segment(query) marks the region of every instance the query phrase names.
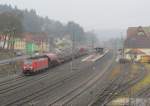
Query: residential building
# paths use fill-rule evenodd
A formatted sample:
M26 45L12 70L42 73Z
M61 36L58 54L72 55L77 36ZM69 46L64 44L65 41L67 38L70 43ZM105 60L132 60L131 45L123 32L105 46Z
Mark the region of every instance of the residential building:
M14 49L17 50L21 50L21 51L25 50L26 46L26 42L25 39L17 38L15 40Z
M23 51L29 54L31 54L35 52L45 52L49 51L48 36L46 33L31 33L27 32L29 33L25 32L27 33L22 33L21 38L15 38L15 40L14 49L17 50Z
M23 35L22 35L26 42L27 48L26 46L26 51L29 52L35 52L36 51L41 52L45 52L49 51L49 50L48 35L45 33L23 33Z

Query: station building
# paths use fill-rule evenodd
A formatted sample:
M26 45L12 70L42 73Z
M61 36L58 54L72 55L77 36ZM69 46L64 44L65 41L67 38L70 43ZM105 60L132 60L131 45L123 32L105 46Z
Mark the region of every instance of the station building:
M127 59L131 59L129 60L133 59L137 61L149 61L150 63L150 27L144 27L140 26L138 27L129 27L127 31L127 37L124 43L124 55Z

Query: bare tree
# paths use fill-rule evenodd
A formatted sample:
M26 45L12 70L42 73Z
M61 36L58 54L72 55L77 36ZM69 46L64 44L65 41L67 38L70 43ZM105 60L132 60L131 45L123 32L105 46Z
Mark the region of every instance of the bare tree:
M1 13L0 16L0 32L2 33L1 37L2 36L4 41L3 46L2 48L4 49L6 45L7 42L7 49L14 49L14 39L17 37L21 37L20 34L22 31L22 25L20 16L12 12L13 13L6 12L5 13Z

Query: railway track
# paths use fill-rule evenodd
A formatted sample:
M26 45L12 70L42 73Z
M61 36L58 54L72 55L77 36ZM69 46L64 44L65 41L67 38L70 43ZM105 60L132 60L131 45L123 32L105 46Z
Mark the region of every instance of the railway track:
M61 87L66 81L69 81L74 79L78 76L86 72L82 71L79 71L77 72L78 71L75 72L70 75L65 75L62 80L62 78L58 79L60 80L54 81L52 81L56 83L51 84L50 85L43 88L39 90L38 90L35 92L31 94L17 100L13 102L10 102L12 103L5 105L7 106L12 105L16 106L14 105L23 105L29 102L42 95L44 95L53 90L57 88L57 87ZM90 66L88 67L87 68L87 69L91 67Z
M27 95L23 97L9 103L6 103L5 106L11 106L9 105L14 106L19 105L19 106L27 103L42 95L44 95L56 88L62 86L64 82L69 81L75 79L80 75L84 75L87 68L88 70L91 66L92 65L88 65L85 70L85 68L84 67L84 71L78 71L74 72L70 75L67 75L63 77L63 80L62 78L58 80L52 82L55 82L51 84L32 93L29 95ZM76 89L78 89L77 87ZM72 90L71 92L73 92Z
M0 94L6 93L10 91L15 90L15 89L23 87L29 84L34 84L30 82L34 82L42 80L48 77L50 73L51 75L54 70L55 70L55 73L53 73L53 76L50 76L50 78L53 78L59 75L56 73L57 71L58 73L57 69L58 71L59 67L55 67L51 69L50 69L43 73L33 76L25 76L23 75L13 80L10 80L3 83L0 83ZM65 69L64 72L66 72ZM62 64L65 65L66 65L66 64ZM70 63L66 63L68 64Z
M120 93L121 93L132 86L138 82L143 79L146 73L144 71L144 75L143 72L141 72L140 77L138 76L133 79L131 79L123 84L121 83L124 82L125 73L121 75L109 84L108 87L105 88L103 92L99 94L101 96L97 96L100 98L94 103L90 105L94 106L100 105L104 106L108 104L111 100L114 100L112 99L120 95ZM115 83L117 82L118 84Z
M141 98L139 97L144 98L149 98L150 96L150 86L145 86L147 87L143 87L142 90L141 90L135 94L134 93L134 98ZM149 70L144 69L147 71Z
M137 98L140 97L145 98L149 98L150 96L150 86L146 86L148 87L143 88L143 90L142 90L135 95L134 97L136 98L137 96Z
M112 66L113 58L111 62L110 60L108 67L104 67L106 68L101 72L103 73L97 73L87 80L82 83L81 84L70 91L69 91L64 95L54 101L48 104L50 105L47 106L70 106L69 103L75 99L83 93L92 86L98 81L100 80L103 75L107 73L108 69L110 69L113 65Z
M140 96L143 96L145 98L150 98L150 86L149 89L148 87L146 91L144 91L144 93Z
M4 86L5 85L10 84L19 80L23 79L25 77L22 75L18 75L20 76L16 76L7 80L1 81L0 82L0 86Z
M27 79L27 77L22 74L21 74L17 76L3 81L0 81L0 86L9 85L10 85L10 84L23 79ZM81 55L75 57L74 59L77 59L83 57L87 55L87 53L83 54L79 54ZM58 64L61 65L65 64L71 61L73 59L70 59L72 58L68 59L64 62L62 64ZM55 67L51 67L50 69L57 68ZM66 58L68 57L66 56L65 56ZM57 66L58 66L58 65L57 64Z
M90 103L89 106L91 105L94 106L100 105L100 106L105 104L106 100L111 97L109 96L115 93L116 93L117 90L120 85L119 84L124 81L124 76L127 72L128 71L124 71L122 72L117 76L119 77L117 77L111 81L108 82L106 86L107 87L105 87L100 91L98 95L98 99L97 102L93 103Z
M44 74L46 75L43 75L39 77L33 78L32 77L25 79L27 78L23 79L25 78L17 80L20 81L18 83L14 84L13 83L3 87L1 86L0 90L0 94L9 93L7 92L12 91L18 88L21 88L25 86L30 86L34 84L35 83L30 83L33 82L38 83L35 81L40 81L44 79L46 79L44 78L48 76L48 74ZM55 75L50 78L53 78L57 76L57 72Z
M140 76L142 77L137 78L139 77L135 77L138 79L134 79L130 81L125 84L124 84L119 87L117 88L119 89L115 89L117 90L113 92L110 96L105 104L107 104L111 101L114 100L112 99L118 96L124 91L128 89L132 86L139 82L139 81L143 79L144 76ZM132 95L131 94L131 96L132 96Z
M49 76L50 72L48 71L52 70L50 71L57 70L58 67L54 67L50 69L43 73L41 74L43 75L38 74L40 75L36 75L31 77L30 76L28 77L23 75L23 74L19 76L15 77L17 78L7 80L2 82L0 82L0 94L8 93L10 91L14 90L18 88L25 87L23 86L34 84L30 82L34 82L42 80ZM50 77L53 78L57 76L59 74L54 74L54 75ZM60 65L64 65L68 63L67 61L66 63Z
M112 60L109 64L109 66L102 71L102 73L97 74L97 73L87 80L82 83L78 86L70 91L68 93L57 99L48 105L51 106L58 106L56 105L61 106L67 106L69 102L70 102L80 95L84 92L96 82L99 80L100 80L100 79L110 67L112 63Z
M25 76L23 75L16 78L12 80L7 81L2 83L0 83L0 94L6 93L10 91L14 90L18 88L23 87L29 84L34 84L30 82L32 82L39 81L46 78L48 75L49 77L50 71L51 70L47 70L47 72L43 73L41 74L43 75L38 74L40 75L30 76ZM52 72L54 70L58 68L56 66L54 69L51 69ZM56 74L53 76L56 77Z

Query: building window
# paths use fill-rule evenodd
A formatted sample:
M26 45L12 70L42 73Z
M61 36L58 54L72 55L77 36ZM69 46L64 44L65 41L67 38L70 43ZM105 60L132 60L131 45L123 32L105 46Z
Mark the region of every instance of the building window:
M145 35L144 32L138 32L138 36L144 36Z

